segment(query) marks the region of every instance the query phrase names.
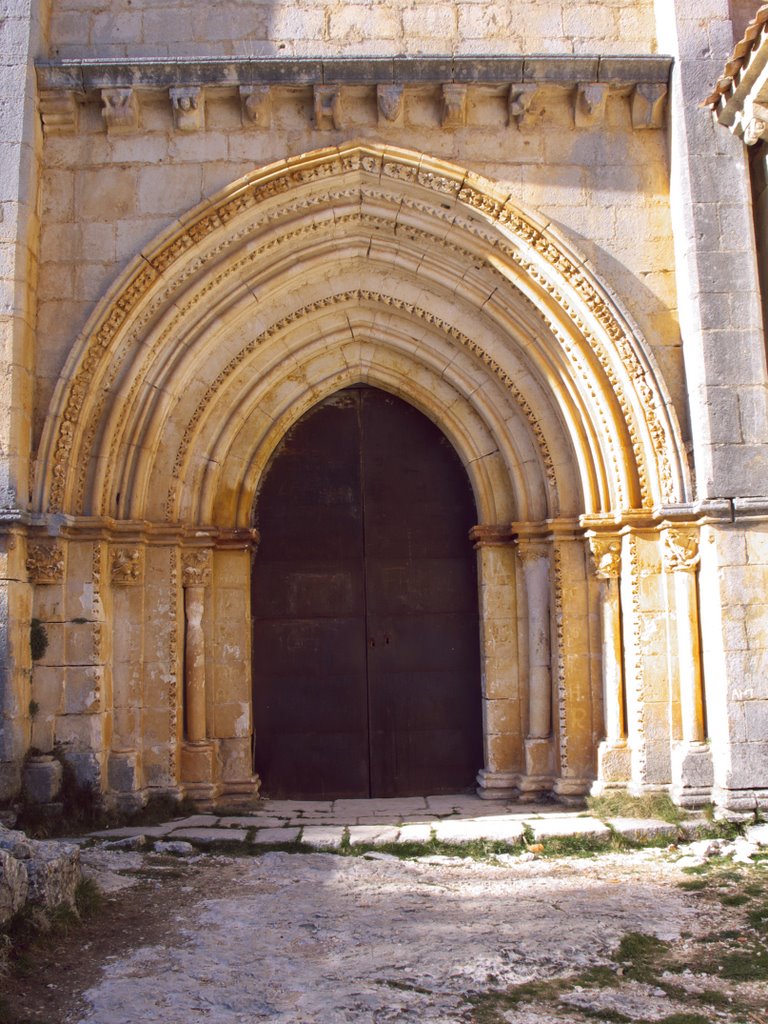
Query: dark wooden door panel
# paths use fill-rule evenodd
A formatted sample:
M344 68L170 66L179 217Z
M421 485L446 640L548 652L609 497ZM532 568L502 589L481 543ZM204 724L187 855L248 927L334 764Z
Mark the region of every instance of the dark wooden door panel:
M262 537L253 572L254 763L270 796L315 799L337 796L362 797L369 795L365 606L358 414L357 400L344 393L310 411L288 434L267 469L257 505L257 524Z
M268 467L257 505L257 521L262 537L253 572L255 766L269 795L292 797L391 796L453 791L471 786L481 762L481 740L477 596L474 556L466 534L475 521L474 504L465 471L451 445L430 421L403 401L375 389L357 388L340 392L308 413L290 433Z
M361 394L362 472L365 536L371 777L372 792L379 797L454 791L470 787L481 764L481 737L476 569L467 533L477 519L469 483L457 454L435 425L411 406L381 392L369 389Z

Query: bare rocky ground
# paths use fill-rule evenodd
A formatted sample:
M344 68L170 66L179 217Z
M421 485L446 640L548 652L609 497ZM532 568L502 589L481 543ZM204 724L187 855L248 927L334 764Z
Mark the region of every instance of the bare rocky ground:
M108 895L100 911L83 926L33 952L26 977L6 979L6 1021L54 1024L230 1024L265 1021L277 1024L386 1024L578 1024L589 1021L751 1024L768 1022L768 862L757 857L744 865L719 857L703 860L660 849L553 859L524 856L398 858L375 851L367 855L273 852L238 857L211 853L185 858L98 848L83 851L84 865Z

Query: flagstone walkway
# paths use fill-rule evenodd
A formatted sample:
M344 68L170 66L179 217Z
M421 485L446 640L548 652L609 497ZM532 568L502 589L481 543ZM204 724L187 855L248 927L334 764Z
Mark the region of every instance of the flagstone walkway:
M264 800L248 812L197 814L156 825L115 828L92 833L93 839L118 840L144 836L151 840L183 840L199 847L224 842L263 846L282 846L299 842L317 850L336 850L344 843L378 845L436 841L457 844L486 840L516 843L525 835L532 843L549 837L579 835L608 837L612 830L631 839L648 839L660 836L676 837L679 827L659 820L615 819L600 820L588 813L550 804L514 804L486 801L472 795L460 794L389 799L341 799L333 801L294 801ZM693 834L700 822L690 821L683 828Z

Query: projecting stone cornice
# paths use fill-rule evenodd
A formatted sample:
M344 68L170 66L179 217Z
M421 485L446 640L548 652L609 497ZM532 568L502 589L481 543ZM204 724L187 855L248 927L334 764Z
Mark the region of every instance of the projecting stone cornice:
M313 59L244 58L59 60L38 62L37 75L43 124L48 132L72 131L76 127L78 103L100 98L108 131L137 131L139 95L167 91L177 130L188 131L203 129L205 98L230 95L240 98L243 124L269 128L270 91L288 88L314 89L314 116L318 128L344 127L342 90L346 87L368 86L376 90L379 122L397 124L402 112L403 95L408 89L430 87L442 92L440 108L443 127L451 128L465 124L466 90L482 87L508 90L507 123L521 128L538 90L554 86L571 93L576 127L590 127L601 120L609 94L616 93L629 98L633 128L661 128L672 58L664 56L617 56L523 55L516 56L390 57Z

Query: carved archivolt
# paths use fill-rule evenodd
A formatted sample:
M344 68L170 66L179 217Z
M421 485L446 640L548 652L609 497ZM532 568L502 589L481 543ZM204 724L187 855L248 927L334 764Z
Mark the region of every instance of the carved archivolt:
M312 208L332 207L337 232L348 216L351 229L385 213L360 212L360 202L369 196L395 211L387 226L400 242L474 267L478 277L500 282L489 298L478 299L478 313L499 333L513 308L535 310L550 347L541 358L560 360L564 394L576 395L565 414L575 456L586 479L594 479L601 508L644 507L685 497L687 473L679 431L667 395L646 347L580 260L487 181L464 170L418 154L373 146L352 145L325 150L257 172L203 205L175 234L166 237L106 299L69 361L45 427L36 497L40 510L112 512L104 504L119 457L121 440L142 419L141 400L161 353L181 347L175 343L222 289L231 288L247 262L253 274L270 265L270 256L322 234L323 219L307 217ZM506 388L521 409L537 445L550 490L555 473L546 429L525 393L501 363L448 317L438 317L415 303L405 303L405 312L416 321L426 320L450 342L473 354ZM179 451L182 460L204 406L213 399L213 381L184 431ZM311 309L293 311L260 334L257 345ZM394 303L394 296L359 289L360 302ZM564 406L560 395L552 395L553 416ZM99 444L100 469L88 470ZM236 355L216 379L235 369Z

